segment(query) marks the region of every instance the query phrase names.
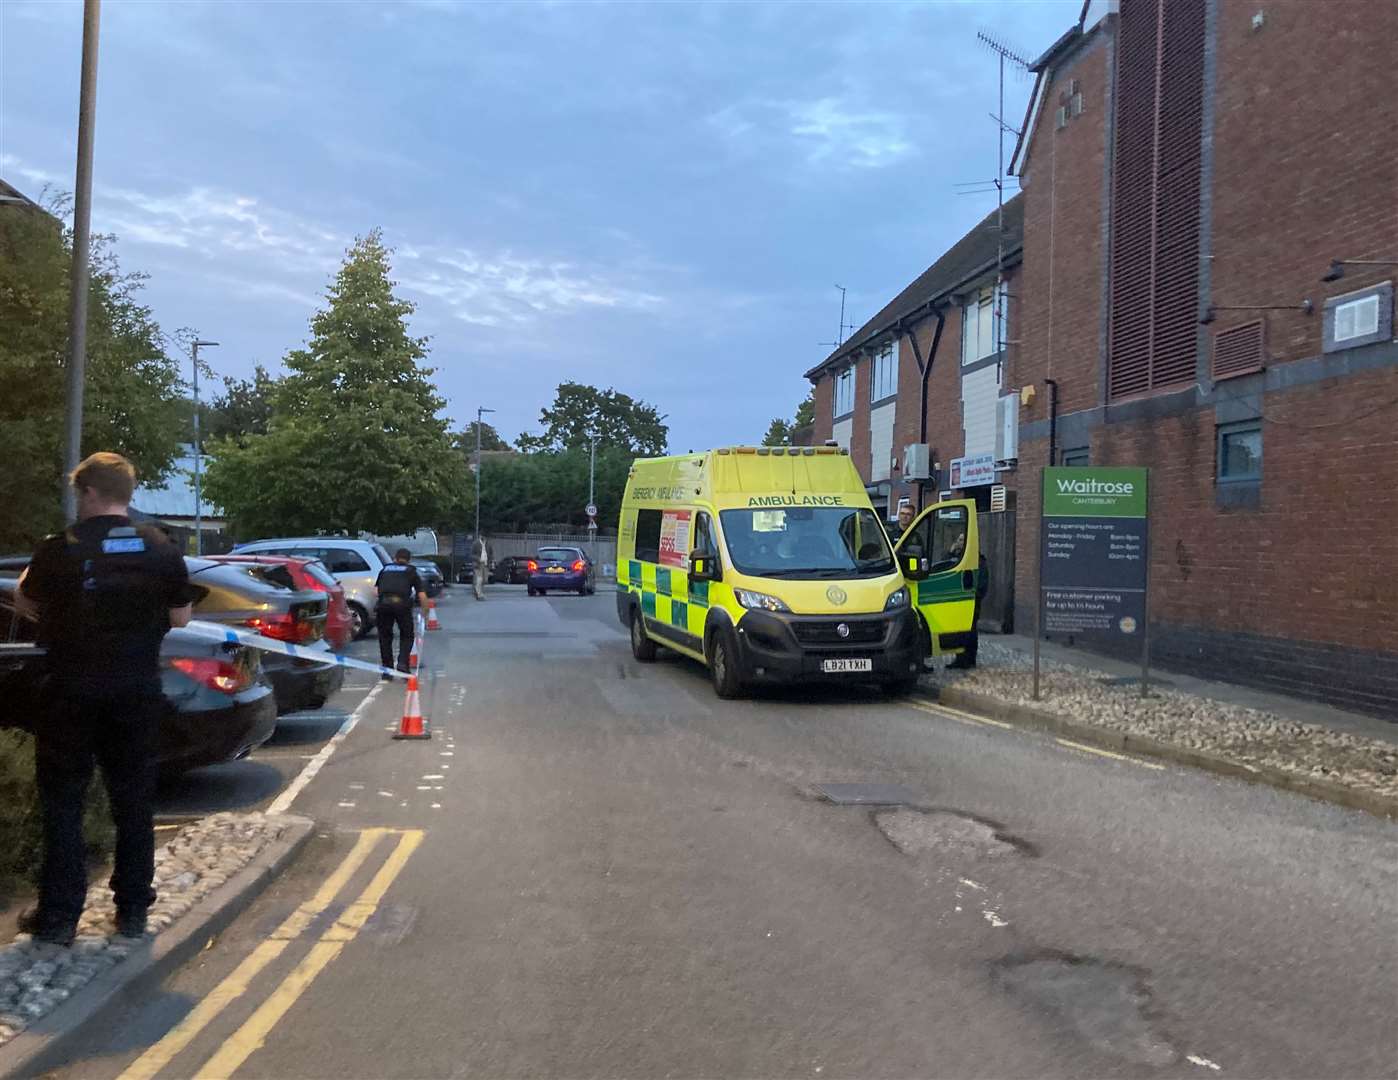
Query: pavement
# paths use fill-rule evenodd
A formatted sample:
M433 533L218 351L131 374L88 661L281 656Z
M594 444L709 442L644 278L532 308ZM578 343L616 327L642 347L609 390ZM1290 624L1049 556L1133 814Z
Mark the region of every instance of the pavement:
M54 1077L619 1077L1398 1076L1398 824L1276 790L966 719L936 705L843 686L720 702L699 665L666 654L651 666L633 661L610 596L526 598L522 587L492 587L484 604L455 589L439 610L445 629L427 636L422 694L432 740L392 741L403 691L364 684L334 701L353 729L327 743L329 725L252 758L282 778L225 782L220 798L310 816L319 824L299 860L191 962L69 1049Z

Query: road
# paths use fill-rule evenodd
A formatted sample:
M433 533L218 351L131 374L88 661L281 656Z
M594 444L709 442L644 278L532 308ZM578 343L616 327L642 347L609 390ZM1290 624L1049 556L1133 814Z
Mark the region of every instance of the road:
M291 805L321 825L301 860L193 963L86 1046L59 1077L756 1077L1385 1076L1398 1069L1398 826L1270 789L1086 750L867 690L821 690L721 703L699 667L676 658L638 665L615 621L612 595L526 599L522 590L494 589L482 605L456 589L427 645L424 701L435 737L426 743L390 740L403 692L354 687L343 697L359 722ZM820 796L819 784L899 784L905 807L840 805ZM299 763L320 742L274 749Z

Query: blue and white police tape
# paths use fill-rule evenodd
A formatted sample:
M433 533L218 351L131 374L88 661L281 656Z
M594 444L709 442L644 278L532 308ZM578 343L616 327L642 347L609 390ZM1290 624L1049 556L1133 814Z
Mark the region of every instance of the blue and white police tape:
M324 663L334 663L347 668L356 669L406 680L410 674L376 664L332 652L327 648L316 648L296 645L276 640L256 633L202 620L193 620L184 628L204 637L232 644L238 644L263 651L285 655L298 659Z

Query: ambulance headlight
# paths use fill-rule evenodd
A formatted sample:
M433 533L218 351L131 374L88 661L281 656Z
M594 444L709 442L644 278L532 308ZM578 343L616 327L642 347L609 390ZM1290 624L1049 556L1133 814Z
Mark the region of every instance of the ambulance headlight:
M908 589L905 587L900 587L888 596L884 607L885 612L900 610L904 608L908 605L909 598Z
M746 589L734 589L734 595L740 605L747 609L762 610L774 612L789 612L789 608L782 600L774 596Z

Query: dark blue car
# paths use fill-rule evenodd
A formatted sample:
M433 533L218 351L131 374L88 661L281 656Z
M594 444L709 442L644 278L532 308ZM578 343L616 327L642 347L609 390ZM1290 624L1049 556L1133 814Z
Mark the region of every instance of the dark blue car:
M591 595L595 593L595 568L587 554L579 547L541 547L528 564L528 592L530 596L541 595L551 591L575 591L580 595Z

